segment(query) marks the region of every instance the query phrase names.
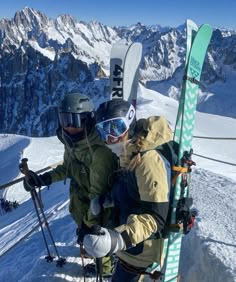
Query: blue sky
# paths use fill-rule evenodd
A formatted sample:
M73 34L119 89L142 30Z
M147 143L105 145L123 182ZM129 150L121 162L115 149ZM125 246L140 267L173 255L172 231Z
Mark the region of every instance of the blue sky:
M223 27L236 29L236 0L194 0L196 1L186 0L119 0L115 1L109 0L37 0L0 0L0 18L9 18L13 17L16 11L22 9L26 6L44 12L48 17L55 18L61 14L71 14L78 20L83 20L87 22L92 20L96 20L102 23L110 26L119 25L129 26L138 22L148 25L157 24L164 26L170 26L175 27L184 23L187 18L194 20L199 25L203 23L208 23L214 27Z

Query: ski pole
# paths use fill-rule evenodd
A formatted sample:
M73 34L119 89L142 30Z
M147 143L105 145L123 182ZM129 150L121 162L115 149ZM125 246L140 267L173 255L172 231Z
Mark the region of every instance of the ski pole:
M44 258L48 261L52 261L54 257L52 257L49 250L48 245L44 231L42 221L40 217L39 211L40 209L41 214L43 217L46 228L47 227L49 235L53 244L55 250L58 258L57 262L57 266L62 267L65 263L65 258L62 258L60 257L57 249L48 223L44 212L43 209L42 203L39 197L35 188L34 188L30 190L31 195L35 208L39 222L42 232L45 244L48 252L48 256ZM24 174L25 174L26 181L29 181L30 177L30 174L27 162L28 160L29 159L26 158L22 159L20 165L19 164L20 171Z
M102 262L102 258L96 258L96 263L97 273L96 282L102 282L102 269L103 267Z
M103 269L102 258L96 258L96 263L97 273L96 282L102 282L103 278L102 280ZM100 226L103 226L103 221L104 209L105 208L101 207L101 211L99 216L99 220ZM100 231L97 231L97 233L100 233Z
M86 278L85 267L84 256L85 252L83 246L83 244L82 243L78 244L80 245L80 252L82 263L83 270L84 282L86 282Z
M53 257L54 258L51 254L49 250L48 244L46 238L43 228L43 224L41 219L40 216L36 201L35 196L37 193L35 188L32 188L30 191L31 196L35 209L38 220L43 237L44 242L47 250L48 255L44 258L48 261L46 262L50 262L53 261ZM23 160L22 158L20 165L19 163L19 168L20 170L25 176L26 181L29 181L30 177L30 175L28 166L27 162L28 160L29 159L25 158Z
M48 255L44 258L48 261L46 262L52 262L54 258L51 254L49 250L48 244L46 238L43 228L43 224L41 220L40 216L36 202L34 193L37 191L30 191L32 200L33 200L34 205L35 209L38 219L41 230L43 237L44 241L47 251Z
M20 165L19 163L19 168L22 174L23 173L25 176L26 181L29 181L30 175L29 171L28 164L27 165L28 160L27 158L23 158L21 161Z
M39 207L44 220L45 226L46 226L50 237L54 247L56 253L58 258L57 262L57 266L61 267L66 263L66 259L61 257L60 256L58 250L56 246L55 241L52 235L52 233L50 229L49 224L46 217L40 200L38 195L36 191L34 191L35 193L35 197Z

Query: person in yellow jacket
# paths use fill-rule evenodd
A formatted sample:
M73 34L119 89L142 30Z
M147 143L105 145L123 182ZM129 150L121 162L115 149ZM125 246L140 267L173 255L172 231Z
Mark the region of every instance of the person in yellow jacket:
M163 262L163 251L164 243L163 239L157 239L157 234L163 230L167 218L169 203L169 188L170 174L163 158L154 148L171 140L173 135L168 123L164 117L158 117L154 116L146 119L142 119L136 122L134 107L127 102L122 100L114 100L101 104L96 113L96 128L103 141L119 150L117 144L121 144L120 148L123 148L123 152L120 157L120 163L121 169L119 172L112 190L112 198L114 206L114 213L119 216L116 222L116 227L112 229L101 228L92 233L85 236L83 241L85 249L88 253L95 257L102 257L114 253L119 258L112 279L115 282L122 281L133 282L142 280L144 272L156 262L161 266Z
M95 224L107 225L111 210L107 209L97 217L91 213L94 203L99 196L110 191L112 182L112 176L116 161L111 150L104 145L95 129L94 110L94 104L88 96L78 93L68 93L60 103L58 108L59 126L57 133L58 138L64 145L65 149L63 163L50 171L40 175L32 174L30 180L24 182L26 190L36 186L47 186L55 182L63 180L70 179L70 197L69 210L74 220L78 226L78 242L83 238L84 228L87 232L91 226ZM111 264L108 259L104 259L103 271L106 273L111 273Z

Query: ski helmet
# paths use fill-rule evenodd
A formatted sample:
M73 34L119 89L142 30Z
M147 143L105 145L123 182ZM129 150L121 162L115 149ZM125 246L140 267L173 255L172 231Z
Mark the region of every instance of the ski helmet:
M58 109L59 121L62 128L69 126L76 127L74 128L79 128L87 126L90 120L93 118L94 114L94 105L90 98L87 96L83 94L77 93L70 93L66 95L60 103L58 107Z
M99 134L103 141L108 141L109 136L113 138L113 140L118 140L118 138L124 135L128 130L130 138L133 134L134 129L136 123L135 110L132 104L128 102L121 99L115 99L101 104L97 110L95 116L96 128Z

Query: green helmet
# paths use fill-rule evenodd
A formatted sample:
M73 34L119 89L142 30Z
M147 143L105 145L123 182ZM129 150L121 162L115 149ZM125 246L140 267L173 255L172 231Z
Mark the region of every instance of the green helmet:
M87 96L83 94L77 93L70 93L66 95L65 96L64 98L59 105L58 110L60 114L60 112L75 113L79 113L90 112L90 113L94 111L94 105L91 99Z
M70 93L66 95L60 103L58 107L58 111L59 121L62 128L69 127L80 128L89 126L90 128L91 120L93 119L94 115L94 105L91 99L87 96L83 94L77 93Z

